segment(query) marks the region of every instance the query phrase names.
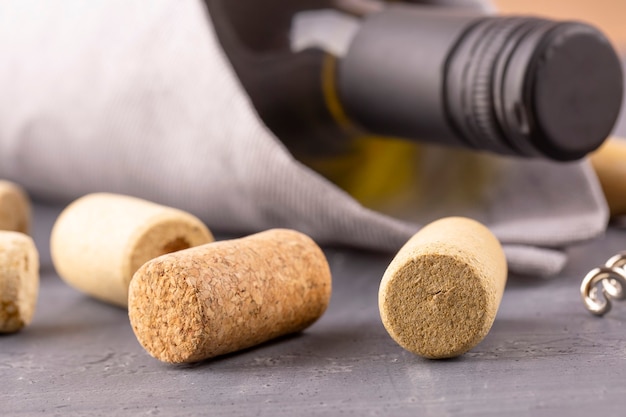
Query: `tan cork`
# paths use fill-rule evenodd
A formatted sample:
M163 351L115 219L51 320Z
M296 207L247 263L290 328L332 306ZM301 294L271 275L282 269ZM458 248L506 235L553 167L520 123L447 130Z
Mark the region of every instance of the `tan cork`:
M0 231L0 333L10 333L15 332L30 324L33 318L37 302L39 287L39 259L38 252L32 239L28 236L20 232L8 231Z
M103 301L126 307L128 302L128 286L135 271L148 260L164 254L213 241L213 236L206 226L197 218L186 212L128 196L103 193L98 193L85 196L73 202L60 214L53 227L50 246L53 263L60 277L73 287Z
M601 185L612 216L618 216L626 214L626 140L622 139L613 138L606 141L598 150L591 154L591 163L597 175Z
M14 183L0 179L0 230L15 231L25 233L29 233L30 229L31 213L31 206L30 201L26 193L21 187Z
M463 354L475 346L487 335L494 321L503 293L507 277L507 266L505 256L498 240L485 226L473 220L459 217L451 217L438 220L424 227L405 244L387 268L380 285L379 294L379 308L383 324L393 339L406 350L427 358L450 358Z
M331 276L328 264L322 251L308 236L292 230L274 229L243 238L217 242L159 257L147 263L137 271L130 285L129 304L129 317L137 339L150 355L164 362L175 363L195 362L244 349L281 336L303 330L316 321L326 309L331 296Z

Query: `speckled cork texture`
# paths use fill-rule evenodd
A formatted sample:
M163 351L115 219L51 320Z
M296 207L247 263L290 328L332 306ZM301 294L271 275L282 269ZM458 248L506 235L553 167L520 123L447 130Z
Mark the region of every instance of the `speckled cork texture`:
M393 339L405 349L423 357L435 359L456 357L476 346L489 332L501 301L507 277L507 266L504 253L498 240L485 226L471 219L456 217L451 217L436 221L424 227L403 246L386 270L379 288L379 308L383 324Z
M612 216L618 216L626 214L626 139L609 139L596 151L592 153L590 159L601 185Z
M29 233L30 229L31 215L31 206L30 201L26 193L21 187L14 183L0 179L0 230L16 231L24 233Z
M0 231L0 333L15 333L32 322L37 302L39 287L39 258L37 250L31 238L21 232L5 231Z
M150 355L164 362L175 363L195 362L244 349L281 336L303 330L316 321L326 310L331 294L331 278L329 266L322 251L308 236L292 230L274 229L243 238L212 243L156 258L142 266L136 273L130 285L129 304L129 317L137 339Z
M85 196L73 202L59 216L53 227L50 246L53 263L60 277L71 286L103 301L126 308L128 301L128 286L135 271L147 261L164 254L211 242L214 238L208 228L196 217L186 212L129 196L103 193L98 193Z

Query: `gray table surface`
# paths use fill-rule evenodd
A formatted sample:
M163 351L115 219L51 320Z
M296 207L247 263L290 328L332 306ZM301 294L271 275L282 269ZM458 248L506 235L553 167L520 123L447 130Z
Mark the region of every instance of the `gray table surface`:
M49 256L48 237L59 207L36 206L34 237L41 253L41 291L35 322L18 334L0 337L0 416L132 416L252 415L266 416L321 415L393 416L502 415L544 415L587 416L595 412L603 416L626 415L626 304L616 304L612 313L599 319L584 311L578 291L582 275L615 252L626 249L626 229L611 227L606 236L570 249L572 260L560 276L549 280L525 277L510 277L496 322L486 339L470 352L457 359L438 361L426 360L406 352L390 339L380 321L377 304L378 284L392 256L330 247L325 249L333 275L333 296L327 313L305 332L238 353L193 365L180 366L164 364L149 356L139 345L130 326L126 311L94 300L65 285L55 273Z

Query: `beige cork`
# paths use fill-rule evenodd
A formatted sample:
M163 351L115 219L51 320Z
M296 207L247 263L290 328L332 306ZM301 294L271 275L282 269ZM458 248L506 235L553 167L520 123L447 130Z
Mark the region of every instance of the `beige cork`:
M0 230L15 231L25 233L29 233L31 216L31 206L30 201L26 193L21 187L14 183L0 179Z
M486 336L492 325L502 297L507 277L507 266L504 253L498 240L485 226L473 220L459 217L450 217L433 222L422 229L405 244L387 268L380 285L379 294L379 308L383 324L393 339L406 350L427 358L449 358L463 354L475 346Z
M36 308L39 286L39 256L34 243L30 237L20 232L8 231L0 231L0 333L11 333L19 330L31 323Z
M602 188L612 216L618 216L626 214L626 140L622 139L613 138L606 141L598 150L591 154L591 162L600 182Z
M60 214L53 227L50 246L53 263L60 277L73 287L103 301L126 307L128 300L128 286L135 271L148 260L164 254L213 241L213 236L204 224L197 218L186 212L129 196L100 193L85 196L73 202Z
M175 363L195 362L244 349L281 336L303 330L316 321L326 309L331 295L331 277L329 267L323 252L308 236L292 230L274 229L243 238L212 243L156 258L140 268L131 282L129 300L129 317L137 339L150 355L164 362Z

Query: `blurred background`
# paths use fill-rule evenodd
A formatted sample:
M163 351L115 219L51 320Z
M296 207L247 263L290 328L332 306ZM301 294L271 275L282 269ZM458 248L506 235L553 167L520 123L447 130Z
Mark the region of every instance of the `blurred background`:
M492 0L503 13L518 13L539 14L560 19L579 19L593 24L602 29L612 41L622 52L626 52L626 0Z

